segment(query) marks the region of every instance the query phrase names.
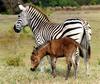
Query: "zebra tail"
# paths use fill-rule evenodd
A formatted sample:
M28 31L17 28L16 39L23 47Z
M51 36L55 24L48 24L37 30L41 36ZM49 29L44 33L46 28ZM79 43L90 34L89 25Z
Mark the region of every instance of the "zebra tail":
M88 57L90 60L91 54L91 46L89 46L88 49Z

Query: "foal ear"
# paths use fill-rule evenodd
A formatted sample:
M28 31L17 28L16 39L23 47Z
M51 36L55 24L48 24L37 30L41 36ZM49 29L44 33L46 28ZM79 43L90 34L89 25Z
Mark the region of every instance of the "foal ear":
M33 50L32 54L35 54Z
M34 45L33 48L32 54L36 54L36 51L37 49Z
M33 50L38 50L38 47L33 46Z

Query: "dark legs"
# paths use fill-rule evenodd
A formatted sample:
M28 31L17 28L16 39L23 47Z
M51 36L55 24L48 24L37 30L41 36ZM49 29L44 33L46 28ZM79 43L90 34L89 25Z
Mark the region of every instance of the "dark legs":
M78 54L77 56L75 51L72 56L72 58L67 59L71 61L68 61L67 70L66 74L66 78L65 78L67 81L71 68L72 64L74 68L74 77L76 80L77 76L78 69L79 63L79 56Z
M77 72L78 64L76 63L73 65L74 69L74 79L78 78L77 77L77 74L78 70Z
M74 71L74 77L76 80L78 71L79 63L79 56L80 58L79 53L78 47L77 50L75 54L75 59L73 59L73 63ZM73 56L74 56L74 55L73 54Z
M67 80L71 69L72 63L70 61L67 65L67 68L65 80Z
M52 72L51 73L54 78L56 77L56 61L57 59L53 57L52 59L51 57L51 64Z

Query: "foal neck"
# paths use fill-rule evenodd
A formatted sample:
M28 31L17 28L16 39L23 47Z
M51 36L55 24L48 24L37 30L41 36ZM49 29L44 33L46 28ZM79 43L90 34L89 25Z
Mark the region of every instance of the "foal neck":
M49 50L49 43L47 43L38 48L38 54L40 58L43 58L46 54L47 56L47 54Z

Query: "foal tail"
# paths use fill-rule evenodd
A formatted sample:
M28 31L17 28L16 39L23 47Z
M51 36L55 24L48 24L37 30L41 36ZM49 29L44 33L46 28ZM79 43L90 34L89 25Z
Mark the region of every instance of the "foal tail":
M86 49L82 47L78 42L77 45L79 49L79 55L83 58L85 55Z

